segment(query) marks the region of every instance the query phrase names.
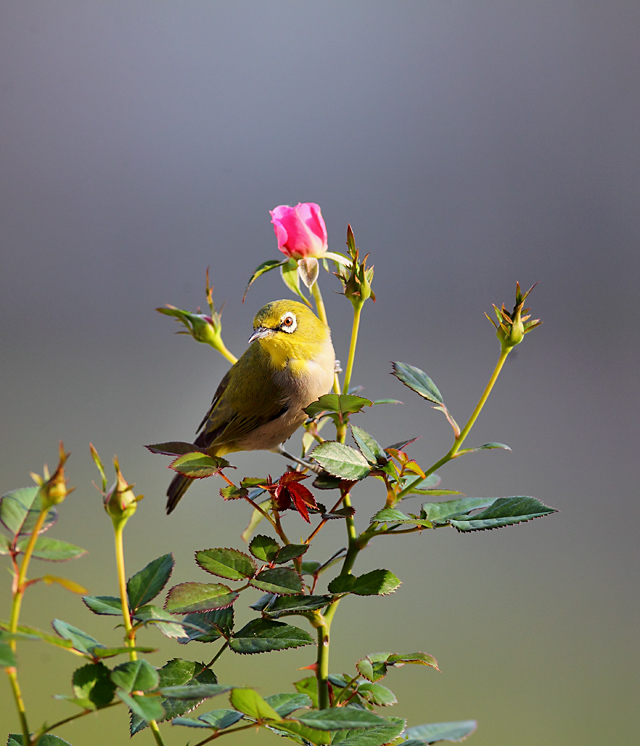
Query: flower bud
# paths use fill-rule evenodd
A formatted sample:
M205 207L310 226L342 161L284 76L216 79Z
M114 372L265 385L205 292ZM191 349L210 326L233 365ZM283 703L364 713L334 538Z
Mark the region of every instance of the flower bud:
M349 269L346 268L335 274L343 283L344 294L352 303L355 309L361 308L365 301L370 297L375 303L375 295L371 287L374 271L374 267L367 268L366 263L369 253L365 256L362 262L359 262L359 251L356 247L353 232L349 224L347 234L347 244L351 258L351 265Z
M294 207L286 205L281 205L270 211L279 249L285 256L298 260L310 257L321 258L326 253L328 246L328 240L326 226L319 206L314 203L300 203Z
M114 464L116 471L116 481L110 490L104 495L104 506L105 510L110 516L115 526L125 523L135 511L137 506L137 503L143 496L135 496L133 492L134 484L128 484L121 473L118 460L114 457Z
M497 323L486 314L489 320L496 329L496 335L500 342L503 352L508 351L523 341L524 335L542 323L539 319L530 321L530 315L525 315L530 309L524 309L524 301L536 285L533 285L526 293L522 294L519 283L516 283L516 302L512 311L508 312L503 304L499 309L494 303L493 307L497 318Z
M59 461L56 469L50 477L47 467L44 468L44 478L34 474L32 476L40 488L39 493L42 509L47 510L55 505L59 505L74 488L68 488L64 471L64 466L69 454L64 452L64 448L62 442L59 443Z

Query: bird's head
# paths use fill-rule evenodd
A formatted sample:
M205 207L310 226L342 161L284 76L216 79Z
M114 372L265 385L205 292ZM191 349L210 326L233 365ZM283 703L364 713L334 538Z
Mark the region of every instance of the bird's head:
M313 359L322 352L330 341L330 329L307 306L299 302L290 300L278 300L267 304L258 311L253 322L254 331L249 339L249 345L258 339L263 347L267 349L273 357L278 359L295 358Z

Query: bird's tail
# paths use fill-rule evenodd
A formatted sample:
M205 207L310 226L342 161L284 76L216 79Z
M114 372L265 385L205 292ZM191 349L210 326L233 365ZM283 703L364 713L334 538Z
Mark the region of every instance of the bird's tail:
M174 510L180 500L194 480L191 478L178 474L173 479L170 484L167 491L168 500L166 506L166 513L169 514Z

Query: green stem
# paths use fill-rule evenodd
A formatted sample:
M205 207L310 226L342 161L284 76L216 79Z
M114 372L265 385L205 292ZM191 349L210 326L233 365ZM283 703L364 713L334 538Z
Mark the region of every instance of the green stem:
M425 477L429 476L446 463L455 458L484 406L492 390L503 367L505 361L509 353L512 348L502 349L499 359L489 380L480 398L469 419L464 427L456 438L450 450L438 461L429 468L425 473ZM420 483L424 481L423 477L419 476L398 493L397 500L401 499Z
M316 304L317 313L320 320L328 326L328 320L324 303L320 289L318 280L311 286L311 292ZM334 373L334 382L333 387L334 393L339 394L341 393L341 388L338 373Z
M354 314L348 360L345 372L343 389L347 394L348 392L351 380L355 357L355 353L357 342L362 306L363 305L354 305Z
M126 636L125 644L130 648L129 657L131 661L137 661L137 653L135 649L136 641L136 631L132 624L126 585L126 575L124 557L123 532L126 521L123 520L118 522L114 522L115 546L117 572L123 619ZM150 729L158 746L164 746L164 744L157 722L152 719L149 723Z
M221 339L216 345L212 345L216 350L232 364L236 363L238 358L230 352Z
M317 646L318 650L317 657L316 677L318 686L318 709L327 709L330 705L328 677L329 677L329 661L330 629L331 621L320 615L318 615L322 622L317 625Z

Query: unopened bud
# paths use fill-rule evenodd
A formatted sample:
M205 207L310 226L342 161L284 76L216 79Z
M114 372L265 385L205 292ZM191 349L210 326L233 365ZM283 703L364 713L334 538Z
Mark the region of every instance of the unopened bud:
M496 329L496 335L500 342L503 352L509 350L522 342L526 334L542 323L539 319L530 321L530 315L524 315L530 310L524 308L524 302L535 285L523 294L518 283L516 283L516 302L512 311L507 311L504 305L500 308L493 306L497 319L497 323L486 314L489 320Z
M46 466L44 472L44 478L34 474L33 477L40 487L39 493L42 509L48 509L55 505L59 505L74 488L68 488L64 471L64 466L69 454L65 453L62 442L60 442L59 451L59 461L56 469L50 477Z
M137 503L141 498L141 496L136 497L133 491L134 484L128 484L121 473L118 460L114 458L114 464L116 471L116 481L112 487L106 494L104 498L104 505L105 511L110 515L115 527L119 524L124 523L132 516L137 507Z

